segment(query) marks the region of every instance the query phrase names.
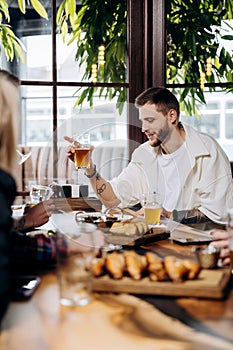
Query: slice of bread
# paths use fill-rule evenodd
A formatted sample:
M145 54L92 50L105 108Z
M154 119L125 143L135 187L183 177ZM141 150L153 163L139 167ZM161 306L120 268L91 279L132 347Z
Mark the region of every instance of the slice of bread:
M109 231L114 234L124 235L131 236L137 235L141 235L147 232L148 228L144 221L142 222L139 221L135 222L114 222Z

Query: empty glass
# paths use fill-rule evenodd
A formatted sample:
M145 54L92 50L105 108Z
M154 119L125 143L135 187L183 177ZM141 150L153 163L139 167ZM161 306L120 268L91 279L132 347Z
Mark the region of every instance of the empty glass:
M31 187L30 194L30 203L33 204L37 204L40 202L47 200L52 196L53 192L51 188L47 186L38 185L34 185Z
M96 226L89 223L80 223L73 226L72 230L68 227L60 226L57 221L57 237L56 241L57 261L57 274L60 296L60 304L66 306L73 306L77 305L82 306L89 304L92 296L92 281L93 283L91 265L95 250L95 241L94 237L96 230ZM64 244L66 247L66 251L64 254Z

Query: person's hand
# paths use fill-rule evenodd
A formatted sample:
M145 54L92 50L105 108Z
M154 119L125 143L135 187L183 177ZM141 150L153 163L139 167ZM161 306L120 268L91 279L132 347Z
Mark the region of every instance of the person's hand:
M220 258L222 262L222 265L229 265L230 263L230 254L228 236L228 232L223 230L218 229L210 233L210 234L215 241L209 244L215 247L221 249L220 254Z
M173 218L173 213L168 211L163 208L161 210L161 217L164 218L168 218L172 220Z
M138 216L144 216L144 208L143 207L139 209L140 210L135 211L135 215Z
M48 222L49 218L56 208L52 199L48 200L43 202L41 202L33 206L26 206L24 212L25 223L24 224L23 230L29 230L42 225Z
M70 144L70 145L67 150L67 155L70 160L74 162L74 159L75 147L79 147L80 145L81 144L77 141L74 141L74 139L68 136L64 136L64 140L68 141ZM94 148L94 146L90 146L90 151L92 152Z
M74 162L74 155L75 151L73 145L74 145L74 141L73 138L72 138L68 136L64 136L64 139L70 143L71 145L68 147L67 152L67 156L70 160ZM78 143L77 141L77 145L78 147Z

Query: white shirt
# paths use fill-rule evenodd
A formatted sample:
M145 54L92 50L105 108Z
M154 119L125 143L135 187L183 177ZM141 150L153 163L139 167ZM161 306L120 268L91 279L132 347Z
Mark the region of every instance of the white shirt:
M178 208L183 210L187 210L197 208L213 221L217 223L226 223L226 215L228 208L233 208L233 184L230 163L226 155L215 139L208 135L197 131L189 126L183 125L186 136L186 146L190 162L183 162L182 169L186 175L180 190ZM118 177L114 178L110 182L116 195L121 202L121 207L131 206L140 202L143 193L149 190L154 191L160 194L162 204L164 203L166 191L166 182L161 168L158 161L158 156L160 148L152 148L148 141L139 146L132 154L132 158L129 164Z
M174 152L169 154L165 154L162 152L158 156L158 162L163 174L165 182L165 192L163 206L166 210L171 212L173 209L182 210L183 204L180 198L179 198L186 178L188 174L188 166L184 170L183 163L190 163L189 154L186 147L186 141Z

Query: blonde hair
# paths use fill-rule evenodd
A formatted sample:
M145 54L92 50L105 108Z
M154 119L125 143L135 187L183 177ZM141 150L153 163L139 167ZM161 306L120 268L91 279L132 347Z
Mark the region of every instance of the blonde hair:
M18 89L20 82L18 78L14 75L7 71L0 69L0 168L5 170L12 174L14 170L15 165L16 147L16 138L17 120L19 120L19 93Z

